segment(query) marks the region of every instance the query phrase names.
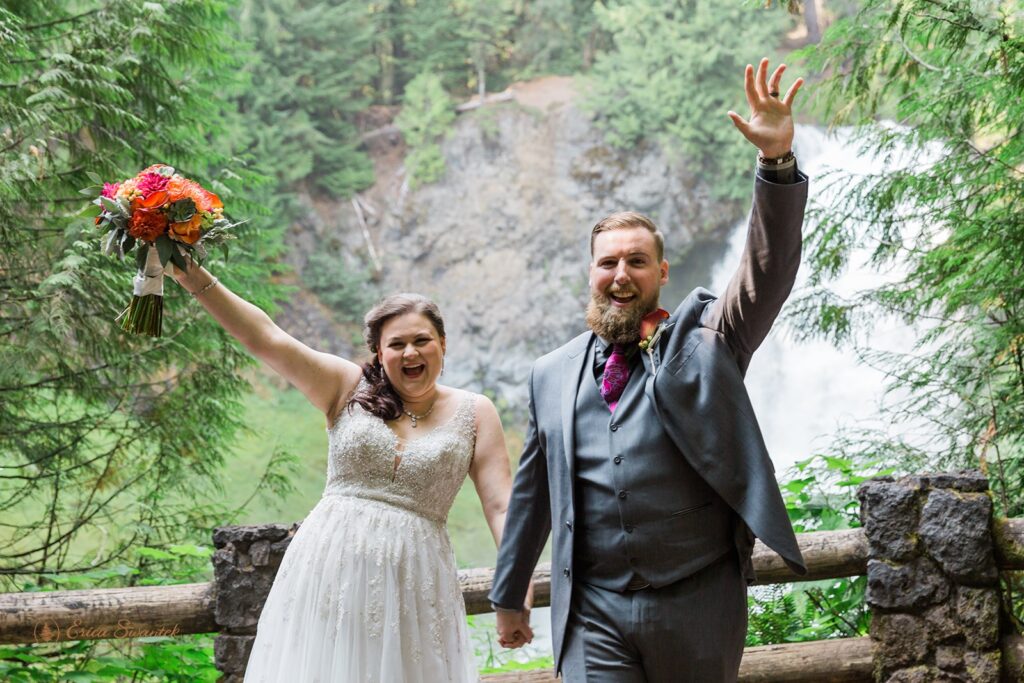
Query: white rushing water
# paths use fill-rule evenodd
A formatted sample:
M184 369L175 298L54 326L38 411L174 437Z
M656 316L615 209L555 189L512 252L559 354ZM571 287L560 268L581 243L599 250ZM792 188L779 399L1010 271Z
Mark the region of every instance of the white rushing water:
M779 479L785 482L787 470L796 462L826 452L835 434L843 427L887 425L881 402L884 374L860 362L851 348L837 348L827 341L796 341L790 325L780 320L754 356L746 378L746 384ZM810 178L810 203L828 204L831 199L822 177L827 170L838 170L845 176L862 176L907 163L897 155L883 161L862 153L852 141L850 131L841 129L829 136L815 127L800 127L794 147L801 168ZM868 266L866 250L854 250L849 266L829 287L845 298L901 276L899 268L882 273ZM873 348L908 351L913 341L913 331L890 318L880 318L871 332ZM711 273L711 290L717 293L723 290L737 264L746 234L745 219L734 229L727 252ZM806 263L800 269L791 299L799 296L808 279ZM840 182L838 192L850 185ZM805 236L812 225L808 222L804 227Z

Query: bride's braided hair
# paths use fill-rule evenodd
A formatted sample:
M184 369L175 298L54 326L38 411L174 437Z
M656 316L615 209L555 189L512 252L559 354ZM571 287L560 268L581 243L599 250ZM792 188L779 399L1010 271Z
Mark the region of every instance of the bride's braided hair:
M369 386L359 389L352 397L348 405L350 411L355 403L369 413L386 420L396 419L402 415L403 403L389 380L377 354L380 346L382 328L390 319L409 313L418 313L426 317L431 323L441 339L445 339L444 323L437 305L429 299L421 295L412 293L401 293L385 297L365 315L363 335L367 345L373 356L372 360L363 364L361 373Z

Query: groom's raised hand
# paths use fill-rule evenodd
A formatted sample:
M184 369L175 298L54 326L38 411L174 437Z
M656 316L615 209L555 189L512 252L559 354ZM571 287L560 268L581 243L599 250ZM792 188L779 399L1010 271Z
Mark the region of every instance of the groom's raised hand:
M497 609L497 624L498 642L502 647L513 649L521 647L533 641L533 633L529 623L529 609L517 611L502 609Z
M781 64L768 80L768 58L762 58L755 73L754 67L748 64L745 70L744 81L745 93L751 112L748 121L732 110L727 113L738 130L768 158L779 158L791 151L794 132L792 113L792 103L805 79L799 78L791 85L784 96L780 98L780 82L786 66Z

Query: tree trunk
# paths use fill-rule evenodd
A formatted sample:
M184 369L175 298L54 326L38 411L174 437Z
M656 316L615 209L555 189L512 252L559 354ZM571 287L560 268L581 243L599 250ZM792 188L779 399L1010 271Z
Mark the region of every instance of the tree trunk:
M478 93L481 104L484 102L486 95L486 79L485 56L485 51L481 47L478 53L478 57L476 61L478 84Z
M817 0L805 0L804 5L804 13L805 23L807 30L807 39L809 43L816 44L821 40L821 32L818 19Z

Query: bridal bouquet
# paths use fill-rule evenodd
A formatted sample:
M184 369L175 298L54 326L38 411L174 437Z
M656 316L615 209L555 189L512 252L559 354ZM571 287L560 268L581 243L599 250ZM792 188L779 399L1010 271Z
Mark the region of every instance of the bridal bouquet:
M169 263L185 271L187 253L197 264L206 258L208 247L224 243L235 236L227 231L241 223L231 223L223 214L223 204L217 195L205 189L197 183L176 173L173 167L156 163L133 177L118 183L108 183L82 191L90 196L101 190L93 203L101 207L94 223L107 232L103 245L104 253L117 255L121 261L135 247L136 271L132 301L117 318L126 332L157 337L161 336L162 320L163 278Z

